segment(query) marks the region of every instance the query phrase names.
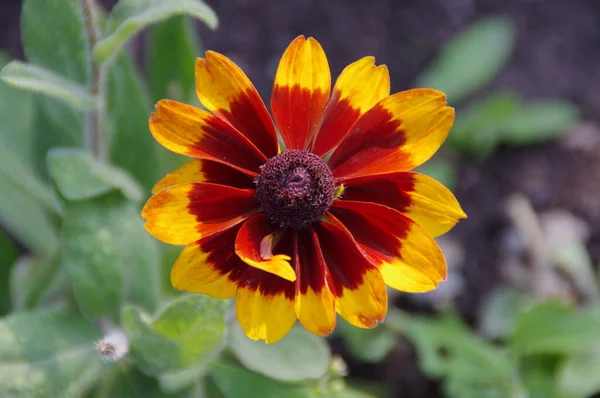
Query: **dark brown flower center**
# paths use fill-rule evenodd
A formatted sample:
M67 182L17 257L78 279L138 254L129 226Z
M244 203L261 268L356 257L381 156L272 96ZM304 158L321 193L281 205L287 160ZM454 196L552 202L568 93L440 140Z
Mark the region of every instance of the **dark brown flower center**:
M302 228L316 221L327 212L333 201L335 193L334 179L330 169L321 158L309 152L298 150L291 150L282 153L270 159L262 166L257 181L257 197L261 205L262 210L270 217L271 221L285 228Z

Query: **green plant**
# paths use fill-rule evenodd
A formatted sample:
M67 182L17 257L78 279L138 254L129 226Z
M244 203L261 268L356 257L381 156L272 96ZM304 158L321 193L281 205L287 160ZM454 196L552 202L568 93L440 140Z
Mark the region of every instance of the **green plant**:
M347 388L339 370L331 364L331 354L325 341L298 328L278 344L270 346L249 341L227 317L230 302L197 295L180 295L170 287L168 274L174 251L154 240L144 229L139 209L158 178L182 162L154 143L147 125L153 102L165 96L187 101L195 94L193 64L200 50L192 18L215 29L218 21L214 12L201 0L120 0L108 15L91 0L24 0L22 14L22 36L27 62L13 61L1 56L0 91L0 219L5 229L0 234L0 267L2 286L0 298L0 395L4 397L247 397L248 392L265 397L367 396ZM147 80L138 72L131 56L124 48L140 30L148 28ZM301 343L305 355L292 349Z

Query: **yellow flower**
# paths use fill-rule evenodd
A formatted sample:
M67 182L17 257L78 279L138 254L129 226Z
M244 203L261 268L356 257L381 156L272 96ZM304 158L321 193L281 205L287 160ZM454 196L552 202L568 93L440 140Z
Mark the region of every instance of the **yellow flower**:
M335 328L336 312L357 327L371 328L384 319L388 307L386 285L407 292L423 292L436 288L446 277L446 264L434 237L449 231L460 218L466 217L453 195L434 179L409 171L427 161L446 139L454 120L454 110L446 105L444 93L430 89L414 89L391 95L388 68L376 65L373 57L364 57L344 69L332 89L327 57L316 39L299 36L289 46L279 63L271 99L272 119L257 92L242 70L225 56L210 51L196 63L197 94L208 112L175 101L161 100L149 122L154 137L169 150L196 158L159 181L143 211L147 230L157 238L172 245L186 245L170 274L174 288L221 298L236 298L236 314L248 337L273 343L285 335L297 320L308 330L319 335L329 335ZM275 125L286 147L279 148Z

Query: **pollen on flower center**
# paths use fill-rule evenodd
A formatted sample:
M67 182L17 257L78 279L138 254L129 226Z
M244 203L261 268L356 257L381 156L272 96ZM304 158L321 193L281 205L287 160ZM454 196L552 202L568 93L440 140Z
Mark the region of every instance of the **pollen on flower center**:
M321 158L309 152L298 150L292 150L282 153L272 158L263 166L257 180L257 197L261 205L262 210L270 217L271 221L285 227L300 229L318 220L331 207L335 194L335 188L334 179L330 169Z

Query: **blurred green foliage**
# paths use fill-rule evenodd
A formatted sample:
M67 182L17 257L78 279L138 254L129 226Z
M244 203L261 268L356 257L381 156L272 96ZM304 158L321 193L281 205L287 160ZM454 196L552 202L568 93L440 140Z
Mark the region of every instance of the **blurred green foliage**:
M168 273L179 249L160 244L144 231L139 208L159 176L177 167L183 161L157 145L147 130L147 119L154 101L166 97L188 102L196 102L193 63L201 51L193 20L217 27L217 15L201 0L120 0L110 15L96 8L96 17L103 33L96 44L89 37L90 17L76 0L24 0L21 21L26 62L12 61L0 53L0 201L0 315L0 397L206 397L210 398L293 397L369 398L371 394L349 387L325 340L297 327L274 346L250 341L231 317L230 302L202 296L180 295L169 286ZM358 329L341 322L337 332L354 356L363 362L380 364L403 337L415 347L421 370L429 378L443 380L443 389L448 398L523 397L585 398L600 390L600 308L596 303L580 309L553 302L537 302L522 292L506 291L491 296L478 333L474 332L452 312L430 317L404 314L392 309L385 325L373 330ZM523 145L551 139L565 132L578 119L575 106L557 100L529 102L510 92L494 92L478 102L471 101L459 115L449 141L450 147L467 156L486 157L500 144ZM488 84L507 62L517 38L514 25L501 17L481 20L453 39L419 80L420 84L444 90L452 103L461 103ZM94 344L114 329L124 331L129 341L129 355L118 361L101 360ZM140 74L126 48L129 41L147 27L147 80ZM92 155L90 148L90 111L99 111L103 118L102 134L107 140L106 159ZM448 156L431 161L424 170L452 187L457 176ZM91 91L94 69L105 75L103 91ZM563 256L567 265L576 252Z
M165 96L189 102L194 95L194 59L201 53L192 18L216 28L216 14L200 0L171 1L121 0L109 16L97 8L95 18L104 31L97 43L89 41L90 14L75 0L24 0L22 16L23 40L28 62L11 61L2 55L0 78L0 189L0 220L7 233L0 234L2 289L0 309L7 316L0 321L0 396L7 397L247 397L248 391L279 397L282 391L300 397L365 395L347 388L340 374L330 369L330 349L324 340L297 328L277 345L269 346L249 341L237 325L226 319L231 303L202 296L181 296L168 286L168 272L179 249L160 244L145 231L138 211L161 173L169 172L183 161L156 145L146 126L153 102ZM102 361L95 344L112 330L123 330L129 342L128 356L117 362ZM148 82L138 73L130 55L122 49L137 32L149 26ZM93 155L90 139L90 111L98 111L103 118L102 134L108 147L105 160ZM94 73L104 73L103 90L92 91ZM296 352L297 346L305 347L304 356Z
M509 60L517 41L518 32L514 24L506 18L499 16L493 16L478 20L451 39L432 62L429 68L418 77L416 85L420 87L429 87L439 89L447 94L449 105L457 107L455 124L447 141L446 152L437 155L435 165L425 164L420 170L437 178L452 190L455 182L453 157L448 154L448 149L478 160L485 160L500 145L518 146L539 143L553 139L568 132L578 121L579 113L576 106L566 101L556 99L528 101L521 99L515 91L495 91L485 90L499 73Z

